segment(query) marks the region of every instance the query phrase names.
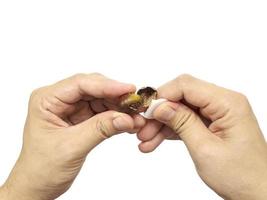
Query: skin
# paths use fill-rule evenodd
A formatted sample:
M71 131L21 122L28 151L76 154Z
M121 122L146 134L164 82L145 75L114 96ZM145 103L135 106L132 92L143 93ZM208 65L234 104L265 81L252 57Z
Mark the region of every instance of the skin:
M7 200L12 200L16 199L25 200L51 200L56 198L68 190L75 178L78 174L85 160L87 155L94 147L107 138L119 133L126 132L134 132L144 126L145 120L139 115L132 116L112 110L111 108L116 110L116 106L112 104L122 95L131 92L135 92L135 86L128 84L118 82L107 78L99 74L79 74L52 85L35 90L32 94L29 103L29 109L24 131L23 146L21 153L8 179L0 190L0 199Z
M181 139L185 144L194 162L197 172L204 182L219 195L224 199L233 200L264 200L267 196L267 145L259 126L247 99L244 95L195 78L189 75L182 75L160 87L158 90L159 98L165 98L170 101L159 106L153 113L154 120L150 120L137 134L138 138L142 141L139 146L140 151L147 153L156 149L164 139Z
M38 89L32 93L29 103L29 110L24 131L23 147L19 158L6 182L0 189L0 199L9 200L17 199L24 200L53 200L68 190L81 168L88 154L94 147L107 138L122 132L137 132L138 138L142 141L139 147L142 152L150 152L157 148L164 139L180 139L185 143L194 162L197 170L204 182L223 198L231 200L259 200L266 199L267 193L267 146L252 110L245 96L200 80L188 75L182 75L159 88L158 93L160 98L165 98L170 101L159 106L153 113L155 120L149 120L145 125L145 120L139 115L131 116L117 111L118 98L122 95L131 92L135 92L135 87L130 84L121 83L107 78L99 74L79 74L54 84Z

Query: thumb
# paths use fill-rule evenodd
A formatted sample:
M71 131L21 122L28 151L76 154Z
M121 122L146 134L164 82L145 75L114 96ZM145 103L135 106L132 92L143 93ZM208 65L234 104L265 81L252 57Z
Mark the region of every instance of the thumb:
M153 113L153 118L163 123L172 129L176 133L178 134L180 138L184 141L187 147L192 150L199 147L199 145L207 143L207 140L211 139L212 135L208 129L201 120L199 116L192 110L183 104L179 103L165 102L155 109Z
M83 122L77 125L76 126L76 130L74 135L76 135L76 141L79 145L82 151L88 152L94 148L97 145L104 140L116 134L129 131L133 129L134 127L134 121L131 116L130 116L126 114L115 111L107 111L98 114Z

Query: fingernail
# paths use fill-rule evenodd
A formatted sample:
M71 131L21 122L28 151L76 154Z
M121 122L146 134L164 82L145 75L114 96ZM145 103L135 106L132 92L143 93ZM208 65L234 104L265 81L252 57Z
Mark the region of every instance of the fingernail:
M163 107L159 107L159 110L154 113L156 119L160 120L158 121L167 122L169 121L175 116L176 112L173 108L167 105Z
M126 130L129 126L127 121L121 116L118 116L113 119L113 124L116 130Z

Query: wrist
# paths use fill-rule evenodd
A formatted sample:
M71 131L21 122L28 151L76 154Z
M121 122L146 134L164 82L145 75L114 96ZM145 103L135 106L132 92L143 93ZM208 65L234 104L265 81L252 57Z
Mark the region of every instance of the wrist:
M36 185L30 176L30 175L26 169L29 167L26 167L20 163L20 159L19 158L16 164L12 170L8 178L5 183L1 186L0 197L1 197L5 200L13 200L17 199L24 200L47 200L42 198L39 191L38 193L34 186Z
M0 199L7 200L8 200L7 196L7 192L4 186L1 186L0 189Z
M239 199L246 200L256 200L254 199L261 200L266 200L267 194L267 179L264 181L260 181L255 184L254 187L243 191L239 191L238 193L234 195L229 195L232 197L226 198L224 199L227 200L241 200Z
M251 199L264 200L266 199L267 195L267 180L266 178L264 182L259 182L255 187L255 191L251 193Z
M24 200L42 200L37 194L30 191L25 187L21 187L18 185L10 185L9 183L5 183L4 185L0 187L0 199L3 200L13 200L17 199Z

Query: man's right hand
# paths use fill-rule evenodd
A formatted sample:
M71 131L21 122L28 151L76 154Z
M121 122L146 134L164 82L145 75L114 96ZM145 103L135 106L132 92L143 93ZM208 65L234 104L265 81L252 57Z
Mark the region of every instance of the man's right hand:
M139 147L142 152L151 152L165 139L179 139L183 140L189 151L198 172L203 181L218 194L225 199L238 200L267 200L267 146L252 110L246 97L239 93L222 88L195 78L189 75L182 75L164 85L158 89L159 98L165 98L170 101L161 105L154 111L153 115L155 119L148 122L144 128L138 134L138 138L142 141Z

